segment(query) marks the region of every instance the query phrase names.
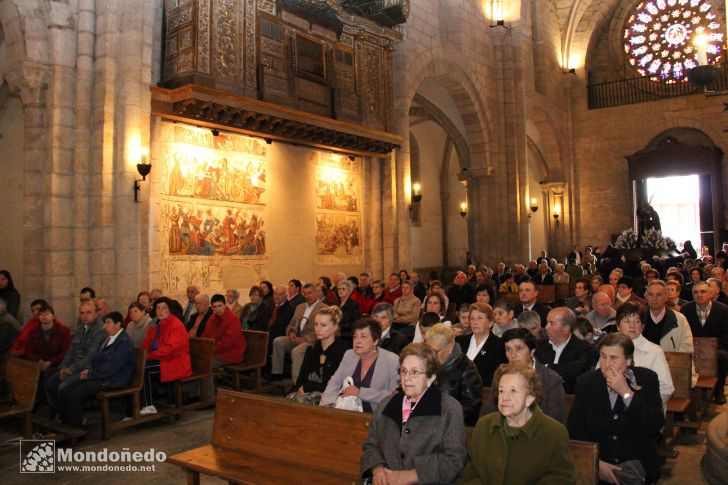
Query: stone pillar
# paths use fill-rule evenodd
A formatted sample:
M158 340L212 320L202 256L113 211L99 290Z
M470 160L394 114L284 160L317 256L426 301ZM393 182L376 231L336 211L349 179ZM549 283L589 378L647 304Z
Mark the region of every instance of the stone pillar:
M49 136L48 92L51 76L51 70L48 66L25 62L5 73L11 92L19 97L23 108L24 140L23 199L24 203L23 218L23 253L24 283L21 293L23 300L22 304L27 303L28 298L36 298L48 295L52 287L51 281L47 276L50 266L47 251L49 242L46 236L46 212L49 207L46 187L48 183L48 142Z

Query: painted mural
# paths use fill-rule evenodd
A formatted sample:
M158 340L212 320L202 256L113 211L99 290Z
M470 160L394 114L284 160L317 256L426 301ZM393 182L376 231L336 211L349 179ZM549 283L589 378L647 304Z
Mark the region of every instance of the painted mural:
M244 136L229 134L212 135L211 131L181 124L168 125L163 152L164 164L161 184L162 190L161 219L164 223L163 237L169 256L210 256L259 258L266 255L265 232L265 201L267 185L266 144L260 140Z
M317 262L324 264L357 264L362 262L361 224L360 189L361 180L359 159L351 160L346 156L322 152L313 152L311 156L316 168L315 190L316 194L316 223L315 234Z

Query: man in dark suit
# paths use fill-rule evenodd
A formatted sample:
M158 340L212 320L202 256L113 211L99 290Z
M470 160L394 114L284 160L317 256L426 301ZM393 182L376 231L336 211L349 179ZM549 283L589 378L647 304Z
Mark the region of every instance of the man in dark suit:
M719 302L725 305L728 305L728 296L722 290L722 282L717 278L710 277L707 281L711 287L713 292L712 296L712 300Z
M351 298L353 287L352 283L348 279L343 279L337 283L337 291L341 303L339 304L342 314L340 325L341 338L348 343L350 348L352 345L353 333L352 328L355 321L361 318L362 313L359 303Z
M607 335L600 343L600 369L590 371L577 378L575 401L568 420L568 428L571 439L587 441L599 443L599 482L615 483L626 482L626 474L636 478L627 483L635 483L646 479L646 483L655 483L660 477L660 460L657 449L658 435L665 422L657 375L650 369L632 366L634 346L630 338L625 334L616 333ZM633 460L638 461L644 470L640 469Z
M554 285L554 280L548 265L548 262L544 259L539 263L537 273L533 278L536 283L540 285Z
M568 263L570 264L581 265L581 259L583 256L580 245L577 244L572 251L568 254L567 259Z
M273 300L274 304L270 313L266 321L267 327L266 329L269 333L269 346L272 346L272 342L274 338L285 335L285 331L294 314L294 310L287 298L287 290L284 286L279 286L274 289L273 296Z
M525 281L519 284L519 295L520 303L514 307L514 316L517 317L525 310L534 311L540 315L542 327L546 327L547 316L551 308L537 301L538 297L538 286L532 281Z
M590 369L592 360L592 348L585 342L574 336L572 330L575 323L575 317L572 311L564 307L559 307L548 312L546 330L549 340L539 342L536 352L536 359L560 375L564 381L564 391L569 394L573 393L577 377Z
M387 302L376 304L372 311L372 318L380 324L382 331L379 347L399 355L402 349L409 343L407 337L402 333L391 328L391 324L394 317L394 310L392 305Z
M709 284L704 282L698 282L693 285L693 293L694 301L688 303L682 307L682 312L690 325L693 337L710 337L718 339L718 382L715 388L715 403L720 404L725 404L724 388L726 376L728 369L728 306L713 300L713 290Z
M82 427L83 415L83 403L90 397L103 390L128 386L136 367L136 356L132 340L122 327L123 317L120 312L112 312L103 316L103 327L106 336L95 350L87 365L80 373L78 380L60 390L58 399L61 419L64 424L77 428Z

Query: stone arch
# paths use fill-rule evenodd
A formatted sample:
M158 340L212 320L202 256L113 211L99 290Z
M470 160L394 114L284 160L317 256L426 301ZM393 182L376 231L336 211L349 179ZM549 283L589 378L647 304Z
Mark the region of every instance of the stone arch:
M397 90L403 93L398 100L401 104L399 108L408 111L419 87L425 79L432 78L438 82L452 98L465 124L465 137L471 152L472 166L486 165L488 160L488 150L491 146L491 141L495 139L492 120L494 116L488 111L474 80L476 76L457 63L448 59L453 55L440 47L420 54L410 65L402 68L405 72L414 73L403 78L401 88Z
M618 4L631 2L623 0L575 0L564 36L565 41L564 50L564 55L567 59L578 53L587 68L588 53L594 38L594 33L599 31L611 20L613 11Z

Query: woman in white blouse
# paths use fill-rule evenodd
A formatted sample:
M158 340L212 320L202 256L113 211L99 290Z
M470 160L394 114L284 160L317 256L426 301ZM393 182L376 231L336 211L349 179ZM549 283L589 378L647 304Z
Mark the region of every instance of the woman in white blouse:
M475 303L470 306L469 319L472 335L456 337L456 341L467 356L476 366L481 376L483 386L487 387L491 385L494 373L498 366L506 361L502 343L499 337L490 332L495 320L493 309L490 305L482 303Z

